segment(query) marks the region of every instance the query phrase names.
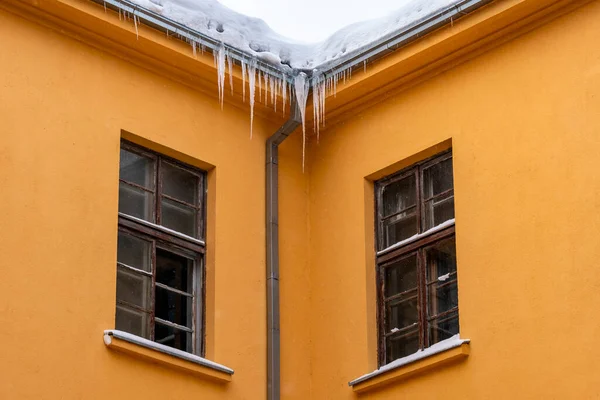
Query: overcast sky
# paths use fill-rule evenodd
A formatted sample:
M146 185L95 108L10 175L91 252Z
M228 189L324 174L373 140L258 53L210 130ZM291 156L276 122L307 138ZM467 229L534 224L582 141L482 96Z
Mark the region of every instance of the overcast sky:
M339 29L351 23L383 16L397 9L410 0L368 0L365 4L365 0L229 0L218 0L223 4L236 11L251 16L260 18L267 22L273 30L283 35L298 41L313 42L321 41Z

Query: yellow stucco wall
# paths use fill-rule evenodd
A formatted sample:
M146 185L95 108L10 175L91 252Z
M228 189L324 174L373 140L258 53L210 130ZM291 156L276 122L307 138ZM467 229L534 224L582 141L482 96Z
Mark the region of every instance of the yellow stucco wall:
M280 179L282 399L426 398L477 399L599 398L600 382L595 364L600 352L594 345L600 331L594 313L600 306L600 283L594 263L600 252L600 179L595 172L600 154L600 32L600 1L593 2L367 109L322 133L320 143L310 143L306 172L301 171L301 138L295 133L280 147ZM264 194L264 142L278 124L257 117L252 141L248 138L249 111L227 104L221 112L217 99L0 9L0 272L0 399L188 398L219 399L265 399L266 369ZM236 370L231 382L221 385L108 350L102 342L102 330L114 327L115 279L119 141L123 131L130 132L134 140L209 170L207 334L207 357ZM472 339L470 356L463 362L416 376L360 397L346 383L376 368L372 180L451 144L454 157L461 336Z
M314 399L397 399L401 398L448 399L588 399L600 397L600 379L597 364L600 355L597 340L600 329L595 313L600 307L600 280L597 262L600 255L600 177L597 173L600 156L600 111L600 2L596 1L366 110L341 125L327 130L310 150L310 256L312 291L312 382ZM374 327L373 234L373 212L368 178L397 163L447 140L453 141L460 320L461 336L472 339L470 357L456 365L429 372L357 398L346 383L376 368Z
M266 391L265 186L265 140L279 125L255 118L254 139L249 139L249 112L227 104L222 112L217 100L12 14L0 11L0 180L3 194L0 198L0 272L0 344L0 399L136 399L141 398L264 399ZM155 143L155 148L196 164L214 166L209 173L209 204L207 324L207 357L236 370L231 383L219 385L107 350L102 340L103 329L114 329L119 146L122 129ZM281 146L281 156L282 260L288 266L282 274L282 305L288 307L307 292L300 286L289 286L307 279L306 259L294 254L304 254L307 246L305 179L301 169L301 150L299 138L294 137ZM308 398L308 307L282 319L285 390L294 392L289 398Z

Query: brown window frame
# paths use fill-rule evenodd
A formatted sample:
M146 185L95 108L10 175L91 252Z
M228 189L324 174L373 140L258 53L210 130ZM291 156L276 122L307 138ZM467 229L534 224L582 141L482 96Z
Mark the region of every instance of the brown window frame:
M414 324L402 328L394 332L385 332L386 311L388 303L401 298L407 300L415 296L417 300L418 324L418 349L424 349L431 346L428 330L428 324L432 321L455 315L459 319L459 311L458 306L430 317L428 309L428 291L431 285L437 283L437 279L427 282L427 264L425 258L425 251L433 246L449 239L455 239L455 227L452 219L451 223L445 222L442 227L436 226L424 231L425 221L424 205L426 201L430 201L435 198L448 195L454 196L454 184L451 189L425 199L423 188L424 172L427 168L452 158L452 150L449 149L399 171L393 174L375 182L375 188L376 260L377 310L378 340L378 363L380 367L393 361L387 359L386 339L391 336L398 338L412 334L414 330ZM416 261L417 281L416 294L411 294L416 289L411 289L386 297L385 292L385 268L414 255L416 255ZM403 179L415 174L416 194L416 204L383 217L383 193L386 186ZM392 217L412 208L416 208L417 236L401 240L384 248L384 225L383 220ZM447 281L442 282L439 287L448 285L457 284L457 272L453 272Z
M178 329L192 334L192 349L190 353L203 357L205 353L205 290L206 276L204 263L206 250L205 246L206 192L206 172L202 170L123 139L121 143L121 149L150 158L154 161L154 191L137 184L119 178L119 184L123 183L153 194L153 203L154 223L143 219L118 212L118 231L152 243L151 260L153 267L152 272L148 272L117 262L117 266L124 267L151 278L150 312L138 306L117 300L116 304L123 304L129 307L150 314L150 329L149 340L155 341L155 322L158 318L159 323L166 326L172 326ZM193 293L189 294L156 282L157 267L156 269L157 248L185 257L193 262L192 283ZM191 328L160 319L155 316L155 294L156 286L185 296L192 297L192 324ZM198 177L198 205L188 203L163 193L163 182L161 169L164 162L173 165ZM162 197L195 209L197 215L195 228L197 237L192 237L161 225L161 205Z

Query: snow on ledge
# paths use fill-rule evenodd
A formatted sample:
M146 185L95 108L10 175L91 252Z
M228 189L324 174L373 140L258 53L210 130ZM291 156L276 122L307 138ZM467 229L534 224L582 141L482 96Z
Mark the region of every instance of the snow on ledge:
M169 355L197 364L209 368L232 375L235 371L233 369L206 359L187 352L154 342L150 340L119 330L104 330L104 342L108 347L112 342L113 337L124 341L150 349Z
M466 343L470 343L470 339L461 339L458 334L439 342L423 350L418 350L417 352L402 358L396 360L374 371L349 382L349 386L353 386L379 375L417 361L460 346Z
M420 239L431 235L442 230L455 225L455 219L453 218L442 223L422 233L416 234L408 238L394 244L382 250L377 252L377 256L385 254L391 251L416 241Z

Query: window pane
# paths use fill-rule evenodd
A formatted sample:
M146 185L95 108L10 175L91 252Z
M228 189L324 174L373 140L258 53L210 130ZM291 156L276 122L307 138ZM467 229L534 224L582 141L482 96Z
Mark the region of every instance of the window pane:
M385 296L388 297L416 288L417 284L417 259L416 254L385 267Z
M154 189L154 161L146 157L121 149L120 152L120 179L137 184L152 190Z
M196 225L197 226L196 210L184 205L171 201L163 197L161 207L162 216L161 225L162 225L176 231L192 237L196 237L197 233Z
M191 352L193 351L192 344L192 334L169 326L163 325L157 322L155 325L155 342L171 347L179 349L184 351Z
M187 296L182 295L160 287L156 286L155 305L155 313L156 317L180 325L192 328L192 298Z
M438 342L449 338L459 333L459 320L458 313L457 313L449 317L445 317L438 320L434 320L429 323L429 341L430 345L434 344Z
M151 255L152 243L132 235L122 232L118 232L118 244L117 261L132 267L149 272L152 272L151 259Z
M115 328L144 338L149 339L150 337L149 321L150 319L148 314L122 305L117 305L116 310L116 319Z
M384 239L383 248L386 248L394 244L417 234L417 219L415 214L406 215L406 212L393 217L383 222L384 228Z
M440 281L444 281L443 276L450 273L455 272L457 268L456 261L455 236L452 237L439 242L432 246L425 249L427 280L428 282L442 277Z
M455 217L454 210L454 198L452 192L445 195L437 197L424 203L425 230L430 229L442 223Z
M193 261L187 258L159 248L157 248L157 257L156 255L157 268L156 281L182 291L192 294L192 281Z
M414 353L418 351L419 347L418 331L415 331L408 334L405 334L399 337L390 336L386 338L386 363L389 363L397 359Z
M456 275L452 273L456 272L455 239L451 239L443 241L425 250L427 277L427 281L435 282L428 287L428 315L431 317L452 309L458 306L458 293Z
M424 183L423 192L426 199L453 188L453 174L452 159L450 158L425 169L423 175Z
M194 205L198 205L198 190L199 178L195 175L175 166L173 166L167 163L161 163L162 185L162 189L164 194L171 196L183 201Z
M154 222L153 201L153 194L127 184L120 181L119 190L119 212L152 222Z
M151 284L151 278L127 269L123 267L117 267L117 300L124 301L128 303L142 308L146 310L150 310L151 304L150 292Z
M415 175L411 175L407 177L383 187L383 217L403 210L416 204L416 182Z
M387 304L387 310L386 321L387 325L385 328L385 332L391 332L394 328L399 329L418 323L418 313L417 300L416 296L414 298L401 301L393 301Z

